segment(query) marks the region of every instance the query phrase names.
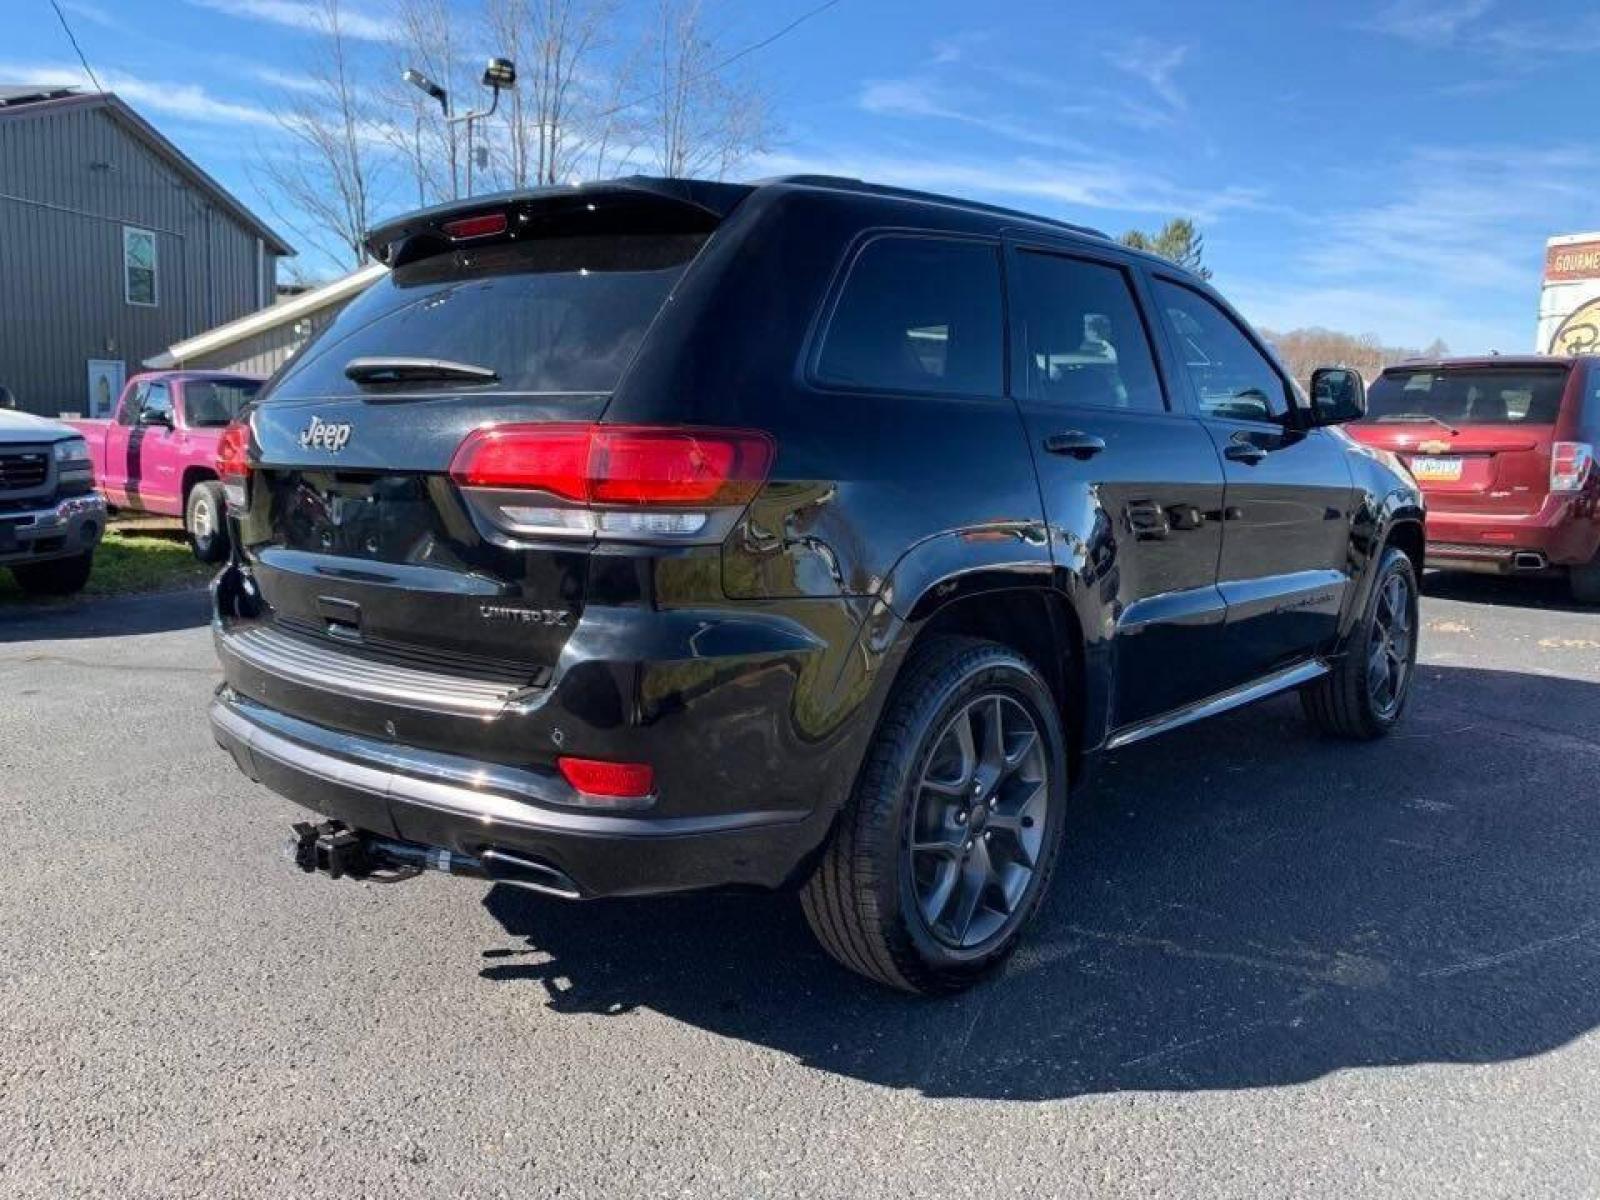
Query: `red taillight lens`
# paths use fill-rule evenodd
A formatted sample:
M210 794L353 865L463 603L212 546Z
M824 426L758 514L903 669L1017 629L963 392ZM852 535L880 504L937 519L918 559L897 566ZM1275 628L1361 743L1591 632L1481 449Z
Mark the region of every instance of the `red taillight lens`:
M470 434L455 454L450 473L457 482L470 487L539 490L582 505L702 507L743 504L753 497L767 477L775 453L771 437L756 431L694 428L553 424L490 427Z
M217 457L218 474L224 482L235 482L244 480L248 476L249 468L248 456L250 436L248 424L241 420L230 424L224 431L218 444Z
M495 235L504 233L508 226L507 216L503 213L491 213L449 221L442 225L443 231L454 240L464 240Z
M1577 492L1583 489L1595 460L1593 445L1588 443L1572 442L1555 442L1552 448L1550 476L1550 491L1555 492Z
M649 764L613 762L562 756L556 762L563 776L574 789L586 796L605 800L622 801L641 801L651 797L654 790L653 768Z

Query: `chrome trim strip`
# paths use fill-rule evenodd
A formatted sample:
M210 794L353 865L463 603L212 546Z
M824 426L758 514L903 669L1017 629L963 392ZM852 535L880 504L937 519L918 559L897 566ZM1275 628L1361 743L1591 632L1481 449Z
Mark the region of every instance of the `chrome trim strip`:
M522 688L500 681L474 679L388 664L350 655L261 625L237 630L217 626L218 649L259 670L314 689L444 713L491 718L499 715Z
M1105 749L1114 750L1239 707L1312 681L1328 673L1330 669L1326 663L1319 660L1302 663L1279 671L1250 683L1114 733L1107 741Z
M224 687L211 703L210 718L215 733L247 751L314 779L407 805L415 805L484 824L487 830L498 823L534 833L643 838L728 832L800 821L807 813L787 810L728 813L724 815L659 818L605 814L574 807L544 807L567 804L562 792L566 785L550 776L375 741L309 724L240 698Z

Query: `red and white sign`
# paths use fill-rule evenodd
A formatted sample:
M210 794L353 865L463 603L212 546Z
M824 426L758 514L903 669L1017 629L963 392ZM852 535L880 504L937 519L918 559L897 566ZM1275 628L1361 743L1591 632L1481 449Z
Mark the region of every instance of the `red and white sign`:
M1600 239L1548 245L1544 276L1545 282L1559 282L1589 279L1600 279Z

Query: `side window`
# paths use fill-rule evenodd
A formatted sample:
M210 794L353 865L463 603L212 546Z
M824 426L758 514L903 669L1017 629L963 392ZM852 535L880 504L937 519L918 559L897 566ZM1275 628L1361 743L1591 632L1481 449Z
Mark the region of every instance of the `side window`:
M116 422L121 425L128 426L134 425L143 406L149 390L149 384L141 384L136 385L116 415Z
M1234 420L1276 421L1288 413L1289 397L1283 377L1226 312L1198 292L1160 278L1153 280L1157 298L1173 338L1197 394L1203 415Z
M896 235L872 240L856 258L830 321L816 367L816 377L828 383L893 391L996 395L1003 392L1003 329L998 248L990 244Z
M146 394L140 417L141 421L147 423L153 418L165 417L166 423L171 424L173 417L173 405L167 384L156 383L150 385Z
M141 306L157 306L159 298L157 267L157 246L155 233L124 225L123 232L125 299L126 304Z
M1135 304L1126 272L1116 267L1046 253L1024 252L1018 256L1017 314L1023 340L1028 396L1058 404L1162 412L1165 407L1149 341Z

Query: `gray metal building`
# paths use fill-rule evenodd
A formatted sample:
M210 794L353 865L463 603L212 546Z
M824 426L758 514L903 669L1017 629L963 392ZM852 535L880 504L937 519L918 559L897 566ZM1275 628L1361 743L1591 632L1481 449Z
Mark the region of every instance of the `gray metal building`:
M93 412L146 360L185 338L273 304L277 259L295 250L114 94L0 85L0 383L9 388L20 408L47 414Z

